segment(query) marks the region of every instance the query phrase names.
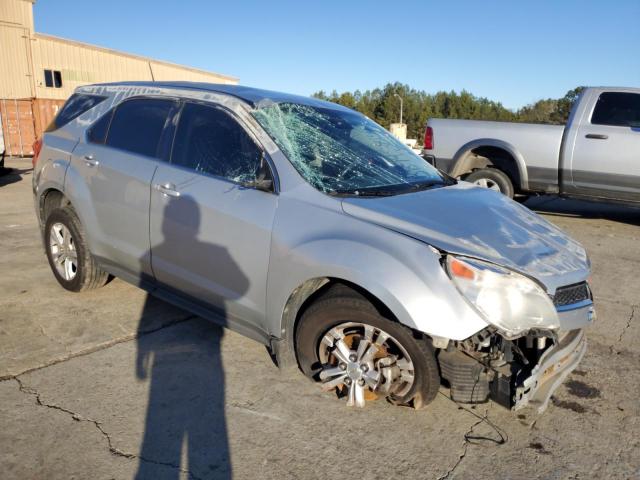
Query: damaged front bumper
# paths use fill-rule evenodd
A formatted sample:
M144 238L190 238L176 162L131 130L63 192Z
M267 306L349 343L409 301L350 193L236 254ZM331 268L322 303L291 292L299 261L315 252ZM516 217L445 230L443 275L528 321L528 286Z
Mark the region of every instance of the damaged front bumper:
M575 330L567 333L558 345L546 351L532 371L529 377L525 379L522 385L516 388L513 410L517 410L528 405L537 407L539 414L544 411L552 394L564 380L577 366L586 352L587 343L586 336L583 330Z
M527 406L536 407L539 413L545 410L552 395L569 374L579 363L586 352L587 342L584 328L594 321L595 313L592 302L581 303L558 313L566 330L553 332L541 330L533 331L518 339L506 339L496 330L485 330L464 341L451 344L438 355L442 376L450 385L452 399L462 403L480 403L490 399L507 408L517 410Z

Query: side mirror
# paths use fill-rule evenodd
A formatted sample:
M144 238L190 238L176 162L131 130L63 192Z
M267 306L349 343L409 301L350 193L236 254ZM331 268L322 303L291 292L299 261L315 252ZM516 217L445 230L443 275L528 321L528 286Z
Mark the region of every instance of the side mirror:
M257 189L258 190L269 192L273 192L273 180L269 178L263 179L257 179L251 182L244 184L244 186Z
M274 184L270 168L266 160L264 152L262 152L260 163L256 176L255 180L244 182L242 185L247 188L255 188L255 189L267 192L274 192Z

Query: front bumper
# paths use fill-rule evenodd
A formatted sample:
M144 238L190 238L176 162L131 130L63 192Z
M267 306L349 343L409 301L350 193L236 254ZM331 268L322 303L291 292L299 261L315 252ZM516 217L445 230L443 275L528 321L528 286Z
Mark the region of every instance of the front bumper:
M556 346L546 351L531 372L530 376L524 380L520 386L516 387L513 410L517 410L528 405L537 407L539 414L546 409L551 396L557 388L564 380L577 366L586 352L587 344L586 336L583 330L574 330L567 333Z

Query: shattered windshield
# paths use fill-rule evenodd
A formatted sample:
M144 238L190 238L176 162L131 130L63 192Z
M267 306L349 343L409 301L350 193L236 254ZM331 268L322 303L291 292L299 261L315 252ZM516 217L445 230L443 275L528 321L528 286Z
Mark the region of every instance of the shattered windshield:
M278 103L255 110L253 115L304 178L317 189L330 194L375 195L391 195L449 184L449 180L420 157L411 151L383 128L359 113L340 109L326 108L293 103Z

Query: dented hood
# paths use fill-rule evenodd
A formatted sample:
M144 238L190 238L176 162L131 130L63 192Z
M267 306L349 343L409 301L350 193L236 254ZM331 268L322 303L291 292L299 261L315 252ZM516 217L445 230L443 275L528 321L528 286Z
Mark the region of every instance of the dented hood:
M345 198L342 202L343 211L347 214L413 237L449 253L464 255L488 261L520 272L537 279L545 285L551 295L557 287L583 281L589 275L590 265L584 248L559 229L525 207L496 192L461 182L456 185L389 197Z

